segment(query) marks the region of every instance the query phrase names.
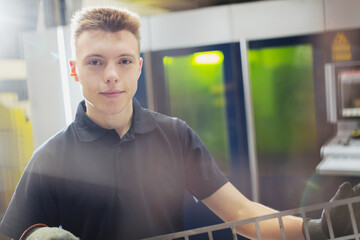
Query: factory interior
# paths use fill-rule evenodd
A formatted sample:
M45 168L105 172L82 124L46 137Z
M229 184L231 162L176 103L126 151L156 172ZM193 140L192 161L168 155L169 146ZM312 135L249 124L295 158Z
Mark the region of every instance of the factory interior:
M1 34L0 55L0 221L4 215L20 178L34 151L48 139L73 121L78 103L83 99L79 84L72 79L68 62L74 55L71 43L70 21L73 14L81 8L96 6L112 6L125 8L138 13L141 19L141 39L140 52L144 62L135 97L143 107L167 115L183 119L200 137L225 176L248 198L280 211L299 208L329 201L341 183L347 181L354 185L360 182L360 13L360 0L103 0L0 0L0 30ZM203 205L186 196L184 202L185 229L190 229L217 224L222 222ZM10 239L0 233L0 240Z

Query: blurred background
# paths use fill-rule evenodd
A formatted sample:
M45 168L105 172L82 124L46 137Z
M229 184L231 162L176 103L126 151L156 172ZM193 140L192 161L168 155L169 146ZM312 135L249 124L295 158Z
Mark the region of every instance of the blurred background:
M261 1L211 0L16 0L10 1L0 0L0 220L3 215L18 181L34 150L46 140L73 120L77 104L82 98L79 86L70 77L68 62L74 56L70 38L70 18L76 10L89 6L115 6L127 8L141 15L142 26L141 54L144 59L144 66L136 96L144 107L183 119L198 133L227 177L249 198L279 210L290 209L328 201L343 181L358 183L360 179L360 145L359 141L360 91L360 0L265 0ZM221 222L200 203L194 203L192 196L185 194L185 227L193 228ZM217 232L219 239L231 239L231 232Z

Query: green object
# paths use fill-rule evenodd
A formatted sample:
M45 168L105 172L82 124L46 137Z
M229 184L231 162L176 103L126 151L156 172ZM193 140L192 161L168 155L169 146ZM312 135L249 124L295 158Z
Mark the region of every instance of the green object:
M310 44L292 46L257 49L249 50L248 56L250 71L250 79L255 126L257 151L259 156L274 156L275 161L283 161L287 158L278 158L275 156L286 156L297 155L316 151L316 130L315 107L313 79L313 63L312 48Z
M180 118L186 121L198 134L207 147L217 163L225 173L229 173L230 165L230 161L226 117L226 109L223 63L224 56L222 52L218 51L209 51L196 53L184 56L167 56L163 58L163 62L165 71L165 78L169 94L171 113L172 116Z

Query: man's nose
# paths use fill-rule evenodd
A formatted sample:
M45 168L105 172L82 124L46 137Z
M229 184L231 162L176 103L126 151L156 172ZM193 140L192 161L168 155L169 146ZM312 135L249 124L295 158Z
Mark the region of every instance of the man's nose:
M105 75L104 82L107 83L117 83L119 80L119 76L115 66L113 64L109 64L106 68L105 71Z

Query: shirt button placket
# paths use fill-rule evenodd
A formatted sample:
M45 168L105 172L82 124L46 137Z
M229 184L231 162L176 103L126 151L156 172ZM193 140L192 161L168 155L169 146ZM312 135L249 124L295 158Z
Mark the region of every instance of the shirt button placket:
M119 153L123 150L122 149L123 142L121 139L120 141L117 145L116 148L116 152Z
M126 173L124 172L124 168L125 169L123 165L124 163L124 157L122 152L123 144L120 142L116 147L116 158L115 162L116 168L116 183L117 189L123 189L125 188L123 179L126 179Z

